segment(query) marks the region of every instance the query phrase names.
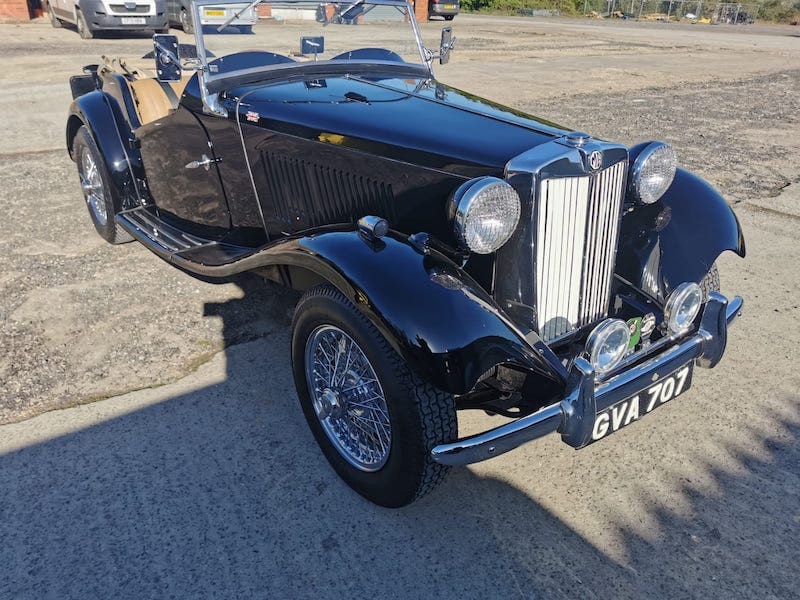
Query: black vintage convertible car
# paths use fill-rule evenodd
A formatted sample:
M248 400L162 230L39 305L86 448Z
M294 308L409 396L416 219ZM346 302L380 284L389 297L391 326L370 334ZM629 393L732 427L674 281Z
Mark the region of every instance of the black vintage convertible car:
M248 270L304 292L293 318L291 358L301 408L326 458L348 484L371 501L387 506L403 506L432 489L450 467L484 460L556 431L565 443L579 449L632 423L689 389L695 367L715 367L725 351L727 328L741 310L742 299L721 296L715 260L724 251L746 254L738 221L722 197L699 177L676 167L675 152L662 141L628 147L564 128L443 85L433 78L432 62L447 62L455 40L446 26L438 50L424 47L410 4L397 0L356 0L348 4L284 1L262 7L254 45L265 39L270 48L229 53L213 46L236 40L197 30L193 46L180 46L174 36L154 36L155 51L142 61L108 60L71 79L74 99L66 126L68 151L76 163L86 204L98 233L113 244L135 239L182 270L207 278L223 278ZM457 412L472 409L492 414L495 428L459 438ZM201 8L220 2L197 0L192 7L196 22Z

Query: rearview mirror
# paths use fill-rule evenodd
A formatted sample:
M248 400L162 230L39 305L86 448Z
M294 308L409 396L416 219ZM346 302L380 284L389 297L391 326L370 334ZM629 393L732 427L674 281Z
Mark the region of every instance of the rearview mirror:
M446 25L442 30L439 53L439 60L440 64L447 64L450 58L449 56L455 45L456 39L452 33L452 27Z
M179 54L178 38L174 35L162 34L157 34L153 36L157 77L159 81L180 81L182 76Z

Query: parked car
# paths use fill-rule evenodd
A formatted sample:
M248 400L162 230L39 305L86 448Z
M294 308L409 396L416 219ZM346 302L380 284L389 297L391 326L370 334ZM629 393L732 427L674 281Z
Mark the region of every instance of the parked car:
M247 3L233 3L223 2L203 7L198 13L199 17L197 21L203 26L216 27L226 22L231 28L237 28L240 33L251 33L253 25L258 21L258 15L254 5ZM180 25L184 32L190 34L194 32L194 22L192 19L191 0L165 0L167 13L170 25Z
M118 60L92 67L71 79L73 98L65 131L69 154L76 163L85 202L97 232L111 244L135 240L181 270L211 279L250 271L304 292L292 321L291 360L299 403L321 450L336 472L361 495L383 506L403 506L431 490L450 468L492 458L544 435L558 432L565 443L579 449L639 420L689 390L696 367L715 367L725 351L728 328L742 308L742 299L721 296L715 259L726 250L745 257L745 242L736 217L722 197L704 180L676 166L675 151L663 141L628 146L598 139L451 88L434 79L432 62L447 63L455 40L445 26L437 51L424 47L410 5L401 0L359 0L320 12L317 3L285 0L271 8L283 23L268 30L269 49L226 54L214 45L222 39L195 31L196 48L181 48L174 36L155 36L155 59L138 68L115 70ZM476 434L458 437L458 414L471 409L493 414L498 426ZM219 2L200 0L192 5L193 17Z
M47 9L51 23L56 28L60 28L65 23L74 25L82 38L91 40L97 31L132 31L151 30L165 34L169 29L165 12L165 0L48 0Z
M451 21L460 12L460 0L429 0L428 9L428 13L429 17L440 16L444 18L444 20Z

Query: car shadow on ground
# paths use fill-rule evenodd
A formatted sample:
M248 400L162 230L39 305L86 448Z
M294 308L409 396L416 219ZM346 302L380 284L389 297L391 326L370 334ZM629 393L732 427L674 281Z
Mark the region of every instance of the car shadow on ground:
M768 458L754 458L735 449L742 468L733 473L717 471L710 463L703 463L718 490L713 494L701 492L688 480L680 484L685 505L682 512L651 510L652 534L645 536L622 523L612 532L627 560L616 560L513 485L494 476L479 476L474 469L459 469L435 492L408 508L390 511L370 504L347 488L326 464L304 422L295 395L289 362L289 311L298 295L245 278L237 281L245 296L207 307L207 316L225 321L225 376L215 384L187 391L59 437L0 456L0 597L7 598L422 598L788 598L797 593L797 574L784 568L799 564L796 534L800 514L796 497L785 499L796 523L773 527L758 510L760 481L798 477L798 420L771 414L775 428L789 433L787 441L768 445ZM278 308L268 320L274 327L253 331L248 325L268 299ZM740 571L725 561L734 552L752 564L752 570ZM717 567L715 579L704 578L710 560ZM574 502L591 502L591 494L583 494ZM735 524L735 535L717 523ZM770 552L773 543L785 551Z

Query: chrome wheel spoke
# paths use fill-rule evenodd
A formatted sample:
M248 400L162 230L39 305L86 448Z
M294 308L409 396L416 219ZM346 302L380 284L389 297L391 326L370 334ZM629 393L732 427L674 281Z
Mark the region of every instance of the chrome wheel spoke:
M374 425L378 428L383 430L383 422L377 419L373 419L360 415L351 414L351 417L357 421L362 422L368 425Z
M351 359L352 343L348 345L346 342L343 346L347 348L347 352L344 358L344 366L340 375L337 385L341 385L348 373L349 368Z
M366 355L356 342L347 334L334 325L319 326L309 337L305 357L306 373L314 409L323 429L340 454L352 465L360 470L370 472L379 470L387 462L391 445L391 426L384 393L376 374Z
M360 388L366 385L378 382L374 379L368 379L359 383L345 388L340 391L343 393L348 393L352 391Z
M387 448L383 435L377 435L375 429L360 424L355 420L351 420L351 425L360 431L364 435L359 437L367 438L363 441L367 441L370 445L365 447L365 450L373 455L376 450L380 452L385 452ZM374 448L376 442L381 448Z
M376 408L375 404L369 401L348 400L348 405L350 406L367 409L371 410ZM378 410L385 414L382 410L378 406Z

